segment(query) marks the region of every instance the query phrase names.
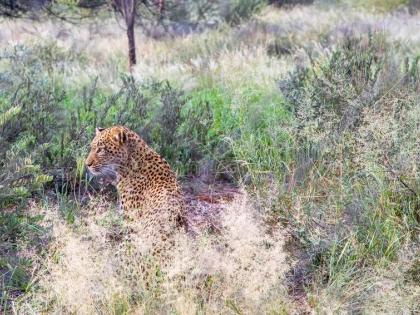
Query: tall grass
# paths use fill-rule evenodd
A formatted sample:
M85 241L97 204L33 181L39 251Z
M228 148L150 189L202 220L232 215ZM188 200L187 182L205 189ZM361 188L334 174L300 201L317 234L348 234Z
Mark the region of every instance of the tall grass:
M419 37L412 32L417 17L368 12L353 8L348 11L324 5L281 10L268 7L247 22L177 38L150 39L138 34L139 62L131 76L123 73L125 44L112 21L97 21L88 27L40 22L34 26L46 31L35 36L26 22L9 22L13 30L3 35L21 43L3 48L0 61L0 140L0 165L1 241L1 301L3 310L18 313L181 313L257 313L290 314L303 312L328 313L378 313L417 312L419 308L419 180ZM104 127L121 123L135 130L172 164L183 181L204 174L245 187L232 202L225 202L218 213L202 212L219 219L214 231L202 231L193 238L181 233L176 248L176 258L171 270L162 270L142 256L141 235L132 235L116 206L115 192L88 178L82 164L96 126Z
M177 236L177 243L174 249L174 260L169 270L160 271L146 261L142 249L141 235L131 235L127 237L129 228L104 200L92 200L83 210L83 215L77 217L76 221L70 225L59 215L55 205L43 206L45 219L54 224L48 253L40 258L43 268L39 272L35 290L24 296L14 304L17 313L63 312L115 314L134 313L173 313L190 314L203 313L256 312L260 310L272 311L279 307L288 308L288 300L284 299L285 289L281 283L287 264L283 249L284 235L280 230L268 235L263 224L264 216L268 214L264 209L256 210L244 193L225 209L220 221L219 235L200 235L192 242L188 236L182 233ZM248 281L250 276L257 281Z
M397 46L387 41L382 34L369 34L365 36L349 35L330 52L318 59L311 59L309 67L299 68L286 80L280 82L281 88L294 110L296 119L296 139L302 147L317 147L320 152L314 156L315 163L295 198L303 212L293 214L296 234L306 251L313 252L312 268L317 285L325 288L327 295L337 299L336 311L353 310L363 310L370 301L369 288L360 288L351 297L347 293L355 283L365 281L359 276L376 268L387 268L407 247L417 243L416 237L420 228L418 215L419 203L418 160L418 105L415 100L419 85L418 56L404 56ZM325 308L332 303L328 299L314 302ZM401 307L417 309L416 302ZM307 230L302 234L302 214L306 221L304 225ZM304 190L310 195L302 198L300 190Z

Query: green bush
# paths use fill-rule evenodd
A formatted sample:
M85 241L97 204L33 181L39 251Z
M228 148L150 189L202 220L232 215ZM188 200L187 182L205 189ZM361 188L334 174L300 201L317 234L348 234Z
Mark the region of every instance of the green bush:
M301 138L306 136L319 142L324 142L325 138L337 136L347 129L355 127L358 123L363 107L373 103L374 94L365 92L372 90L385 59L382 41L372 43L373 38L369 37L368 43L352 38L347 38L341 49L334 50L327 60L313 61L310 68L297 68L289 80L279 82L283 93L292 105L299 124L297 128L302 131ZM372 45L377 45L374 50Z
M410 0L370 0L366 1L364 0L363 1L359 0L350 0L351 3L368 9L373 9L386 12L394 10L402 7L410 3Z
M284 170L284 162L289 158L292 145L292 140L289 133L290 119L290 112L284 105L283 99L277 94L271 93L267 95L267 91L259 90L254 87L244 87L234 94L221 87L199 89L191 94L183 110L184 123L180 126L180 132L191 136L188 147L193 148L191 152L201 160L212 160L215 168L214 172L223 174L231 178L242 179L249 178L255 180L261 175L279 176Z
M7 132L11 125L19 118L23 108L19 106L12 106L3 113L0 113L0 127L2 130L0 133L0 138L2 145L0 149L0 156L1 160L0 164L2 171L0 174L0 207L7 207L24 201L33 193L39 190L43 185L51 180L51 177L43 173L39 165L33 163L32 158L35 155L29 151L29 147L34 144L35 139L31 136L27 135L23 135L17 138L14 143L10 144L6 139L11 136Z
M419 211L420 207L420 188L418 164L418 139L419 109L416 96L420 88L418 65L419 57L406 54L398 45L392 44L381 34L370 34L366 36L348 36L327 54L313 60L305 67L298 67L287 79L280 82L280 87L295 115L294 137L299 148L317 148L318 153L313 155L310 167L295 165L289 178L295 178L299 167L304 170L303 181L293 187L298 197L304 190L309 196L298 200L303 213L284 213L301 246L312 258L312 265L307 267L321 284L336 294L344 294L351 279L356 279L363 268L384 267L397 258L404 245L419 241L414 238L420 229ZM285 203L296 202L293 196L280 196L279 202Z
M235 176L244 176L268 173L277 175L284 171L284 161L289 154L292 140L289 135L290 112L284 105L284 100L275 93L244 86L234 94L221 87L204 87L188 93L172 88L168 82L152 82L140 83L129 76L122 76L119 88L113 91L101 87L97 78L92 78L90 82L79 85L65 82L65 69L60 67L65 63L72 63L76 57L51 44L31 48L17 47L3 52L3 61L7 61L5 69L2 73L4 93L0 105L5 117L5 126L2 136L5 140L3 158L14 152L14 158L27 156L26 165L35 165L30 169L37 174L38 188L52 179L57 190L65 192L89 184L84 172L83 162L96 126L106 127L118 124L124 125L136 131L153 147L182 175L197 173L201 165L211 162L214 172L226 175L231 179ZM13 116L13 121L6 121L6 116Z
M224 19L228 24L233 25L237 25L241 23L241 22L250 18L263 7L268 3L264 0L236 0L234 1L230 1L229 7L227 11L224 15Z
M32 260L23 253L33 252L39 250L40 245L44 243L44 229L39 225L43 218L41 215L34 216L28 215L22 210L2 212L5 210L0 212L0 241L2 245L0 249L0 312L7 312L10 308L10 301L20 294L28 291L33 284L32 273L35 267Z
M230 137L236 161L246 173L242 175L250 176L250 179L257 181L262 178L273 177L280 179L285 173L285 167L290 161L292 154L294 144L291 134L291 126L292 116L290 111L285 104L283 98L274 93L267 93L267 91L255 89L254 87L248 87L243 90L238 100L243 105L240 109L238 116L238 134Z
M2 120L4 127L1 135L5 142L1 152L3 161L13 153L15 157L30 156L39 168L54 177L56 183L68 183L73 187L80 182L83 171L83 161L96 126L106 127L118 124L125 125L140 133L148 142L171 162L179 166L177 149L180 143L176 130L180 122L180 110L185 102L181 92L173 89L167 82L153 82L145 84L139 84L130 77L122 77L120 89L114 93L97 87L97 78L93 78L91 83L83 87L63 85L62 77L56 75L61 63L71 58L55 46L37 46L31 50L23 47L18 47L4 54L10 61L9 71L2 72L4 93L0 104L0 108L4 113Z
M308 5L313 4L314 0L269 0L269 4L272 4L280 7L284 6L303 5Z

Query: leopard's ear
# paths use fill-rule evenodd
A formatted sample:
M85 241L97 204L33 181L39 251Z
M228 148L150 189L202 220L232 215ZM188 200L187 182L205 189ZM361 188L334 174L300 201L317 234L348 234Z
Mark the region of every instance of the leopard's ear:
M105 131L105 128L97 127L95 130L96 135L99 135L104 129Z
M118 127L117 128L113 128L112 132L112 136L115 142L116 142L121 145L125 143L127 140L127 135L125 130L123 129L125 128Z

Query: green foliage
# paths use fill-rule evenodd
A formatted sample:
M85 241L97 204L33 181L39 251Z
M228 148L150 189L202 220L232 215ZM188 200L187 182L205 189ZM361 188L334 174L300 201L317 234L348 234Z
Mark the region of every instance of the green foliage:
M291 112L285 105L283 99L277 94L269 93L263 90L257 90L251 87L244 89L238 101L243 104L239 114L237 135L233 134L230 138L236 160L241 165L246 177L251 176L252 179L257 180L261 175L263 178L272 177L281 178L284 174L285 166L290 160L293 143L290 132L291 118Z
M2 127L16 115L21 112L21 107L17 106L16 106L9 108L7 111L1 114L0 115L0 127Z
M280 7L283 6L304 5L306 5L313 4L314 0L270 0L269 3Z
M0 138L3 144L0 150L0 164L4 170L0 176L0 204L4 206L24 199L40 189L46 183L51 181L52 177L43 172L42 165L45 158L43 155L47 149L46 136L46 127L56 128L58 119L53 109L62 98L56 91L53 85L46 85L46 78L50 69L47 60L57 63L62 61L59 54L48 53L48 49L40 48L38 52L44 56L44 60L37 60L22 47L17 47L6 53L1 58L12 60L13 65L11 69L2 73L4 93L0 102L0 109L2 128L0 132Z
M373 9L386 12L394 10L402 7L410 3L410 0L357 0L350 0L350 3L354 5L369 9Z
M0 249L1 303L6 310L11 297L27 290L32 284L29 272L33 266L23 253L44 232L39 226L41 218L32 216L23 210L30 198L39 197L44 189L56 198L59 213L69 229L77 229L83 209L83 193L91 188L84 169L84 162L95 128L123 124L136 131L182 175L196 174L208 166L212 175L223 175L233 181L240 181L272 208L275 222L280 220L287 228L303 261L307 291L326 288L333 295L351 291L351 284L364 272L388 267L407 246L418 246L420 200L418 127L420 114L418 103L420 57L399 43L393 42L383 34L369 33L357 35L350 28L337 40L320 38L319 42L297 50L298 36L290 29L290 35L275 38L274 25L268 24L255 41L240 41L241 45L232 43L236 38L229 33L229 27L202 37L184 39L189 48L176 52L170 61L193 69L194 87L184 91L173 87L169 82L136 80L132 76L122 75L119 81L108 84L99 76L72 83L65 75L85 65L85 57L62 49L51 43L29 47L17 46L8 49L1 54L0 95L0 208L0 239L5 245ZM297 68L279 82L281 93L268 84L256 82L261 78L251 80L235 67L228 74L218 56L226 53L228 57L260 58L274 67L282 68L287 60L292 59ZM260 1L236 1L231 3L236 13L226 18L235 25L259 8ZM119 217L103 224L114 243L121 237L124 223ZM110 306L115 313L129 313L133 302L117 295ZM417 281L417 258L405 275L407 281ZM225 303L233 312L242 312L241 306L228 298ZM246 65L246 73L253 73L262 63ZM204 285L210 288L217 282L210 276ZM215 80L208 72L214 70L224 80ZM355 304L368 291L361 290ZM152 296L149 300L154 305L160 302ZM199 65L192 61L199 55ZM151 280L159 282L161 274Z
M37 138L30 131L36 126L27 124L27 120L41 118L43 114L38 112L43 106L39 104L32 107L28 105L32 97L39 101L43 101L42 94L32 95L29 77L25 76L26 82L18 82L19 88L11 90L6 89L0 100L0 166L1 170L0 177L0 241L2 245L0 249L0 311L6 312L10 309L9 301L17 295L28 290L32 282L31 273L33 269L31 260L21 255L21 251L36 245L44 232L39 224L43 216L33 216L20 211L26 203L27 199L37 192L41 191L44 185L51 181L52 177L46 174L35 160L37 155L44 149L37 145ZM21 75L32 70L16 67L16 71L22 71ZM22 89L26 89L27 92L24 97L21 93ZM10 81L3 81L6 86L10 86ZM10 79L5 72L1 76ZM5 57L12 58L17 56L13 54Z
M45 184L51 181L51 176L45 174L37 164L33 163L32 156L29 152L29 148L34 144L34 138L30 136L26 137L23 135L14 142L9 147L7 141L3 141L4 145L0 150L2 172L0 175L0 206L3 207L24 201L35 192L40 190ZM13 107L8 110L2 116L4 124L12 123L13 118L9 113L13 110L18 117L21 110L15 110L19 107ZM4 132L0 134L1 141L5 138Z
M360 118L365 106L373 105L380 95L374 90L378 75L386 60L386 44L381 37L374 35L366 39L349 37L345 39L340 48L333 51L327 60L312 61L312 66L308 68L298 68L291 76L290 80L279 82L283 93L292 105L299 124L297 128L302 131L301 139L306 135L315 141L324 142L326 137L332 138L338 136L347 129L351 129L358 125Z
M395 191L383 191L379 197L379 202L375 200L366 201L365 210L361 215L358 224L352 232L339 235L333 240L324 253L319 255L317 265L322 271L328 275L325 279L327 280L329 285L342 285L352 277L356 275L358 268L377 266L385 266L391 261L395 260L402 246L418 233L420 223L417 218L413 217L419 206L419 200L412 196L401 195L397 196Z
M231 111L229 104L229 100L219 89L204 89L192 93L188 98L187 102L183 108L181 114L183 121L179 129L180 134L189 135L183 151L188 160L193 163L192 168L194 171L198 171L198 163L201 160L218 160L219 166L224 160L227 164L231 153L230 148L225 145L225 139L237 124L235 117L235 113Z
M19 212L0 212L0 241L2 245L0 249L0 311L5 312L10 309L10 301L15 296L24 292L28 291L32 283L31 273L34 267L30 258L22 256L19 252L35 246L40 243L44 233L43 228L39 225L43 216L29 216Z
M182 116L186 121L180 126L180 132L191 137L186 147L192 148L192 154L200 159L216 161L215 171L238 176L244 178L251 177L255 179L262 174L280 175L284 171L283 162L289 157L292 141L289 134L290 118L290 112L284 105L282 98L277 94L271 93L267 95L267 91L259 90L254 87L244 87L235 94L220 87L216 87L209 89L201 89L191 94L188 101L183 109Z
M268 3L264 0L236 0L234 1L230 1L229 8L225 15L224 19L228 24L233 25L237 25L241 23L241 22L250 18L263 7Z
M296 188L299 196L300 189L307 191L310 196L302 205L307 220L293 214L287 217L306 252L312 253L312 271L329 290L343 293L351 281L365 268L385 267L396 258L405 245L413 241L420 230L419 209L420 186L418 168L418 141L419 107L415 100L419 89L418 56L408 56L396 45L392 45L382 35L370 34L366 36L348 36L328 54L312 60L307 67L297 68L288 79L280 82L281 90L295 113L295 138L300 147L317 147L320 154L313 156L313 164L309 169L296 165L305 171L303 187Z
M271 91L268 96L265 91L246 86L235 95L221 87L199 89L188 94L171 87L168 82L138 82L131 77L121 76L121 87L114 92L98 87L98 78L93 78L91 82L81 87L69 87L62 84L62 76L53 71L65 60L71 63L72 57L53 45L45 47L35 46L32 51L22 48L6 53L13 62L19 65L2 74L7 80L3 105L4 110L11 111L8 106L18 104L23 109L15 114L20 124L9 123L4 138L8 139L8 148L19 148L15 155L23 156L25 151L38 166L38 172L44 171L54 178L54 184L59 186L61 191L75 190L78 186L87 184L84 174L83 163L96 126L106 127L118 124L125 125L136 131L174 166L180 174L196 173L203 162L212 160L216 172L229 173L245 176L266 173L280 174L283 170L284 159L289 155L291 141L287 128L290 124L290 111L285 108L282 98ZM51 177L36 177L40 180L50 181ZM32 84L23 84L30 79Z
M3 157L22 156L27 154L44 170L60 182L68 182L72 188L80 181L83 174L83 158L86 154L96 126L109 126L119 124L125 125L139 132L147 141L172 162L178 159L176 147L179 145L176 130L179 120L180 108L183 104L182 93L173 89L165 82L140 85L129 77L122 77L122 87L114 93L98 89L97 79L93 79L90 85L77 89L69 89L61 84L60 80L50 69L57 69L61 63L72 58L55 46L37 46L31 52L22 47L5 53L12 61L10 70L1 74L5 79L5 92L1 107L6 113L1 117L4 122L2 138L6 140ZM46 181L47 177L38 177L37 179ZM13 116L16 121L10 121L9 116ZM31 169L40 172L40 167ZM31 165L28 161L24 165Z

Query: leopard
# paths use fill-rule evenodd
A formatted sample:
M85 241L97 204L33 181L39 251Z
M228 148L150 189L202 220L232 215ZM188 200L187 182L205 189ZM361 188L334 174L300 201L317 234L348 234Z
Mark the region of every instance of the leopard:
M152 249L151 254L161 260L167 260L168 253L175 244L174 235L180 230L185 229L185 222L186 210L184 196L176 175L169 163L144 141L137 133L125 126L118 125L106 128L96 128L95 135L90 146L90 151L85 161L88 170L93 175L112 179L111 183L116 187L119 200L119 206L127 222L141 222L142 235L150 241Z

